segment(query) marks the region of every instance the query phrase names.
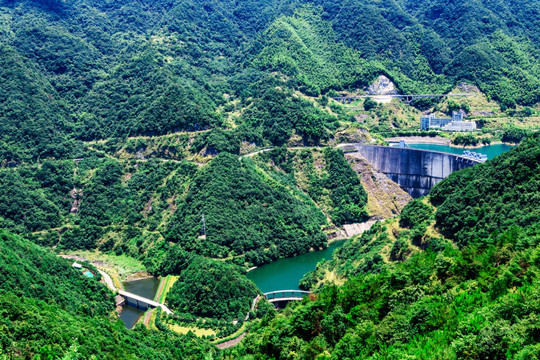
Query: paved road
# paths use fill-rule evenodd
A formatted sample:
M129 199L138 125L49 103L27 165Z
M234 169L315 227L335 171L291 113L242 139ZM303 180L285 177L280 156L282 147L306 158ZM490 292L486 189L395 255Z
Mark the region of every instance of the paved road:
M241 335L234 339L216 345L216 347L220 349L224 349L229 348L236 345L240 342L242 341L242 340L246 335L245 331L244 333L241 334Z
M269 148L265 148L254 152L239 156L239 159L246 157L252 157L258 154L276 149L276 147L273 147ZM288 147L285 149L290 150L295 150L314 149L321 149L324 147L314 146L296 146L294 147Z
M108 274L103 271L99 269L98 268L98 272L101 274L104 281L106 285L111 291L116 292L117 292L117 290L112 279Z

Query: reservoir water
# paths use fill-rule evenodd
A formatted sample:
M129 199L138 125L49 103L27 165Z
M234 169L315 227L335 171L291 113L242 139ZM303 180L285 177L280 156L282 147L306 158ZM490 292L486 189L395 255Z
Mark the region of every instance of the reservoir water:
M492 159L497 156L509 150L515 146L504 144L494 144L492 145L488 145L472 149L470 151L487 155L487 159ZM437 151L461 155L466 149L459 147L455 147L446 145L428 144L407 144L407 146L411 148L418 149Z
M159 279L151 277L146 279L131 281L123 283L125 291L141 296L146 298L153 299L158 289L159 285ZM144 314L146 310L136 308L132 306L124 305L121 313L120 318L124 323L127 328L131 329Z
M328 248L323 250L310 252L306 254L278 260L255 269L248 273L247 277L255 283L263 293L280 290L299 290L298 283L305 273L315 269L317 263L323 259L327 260L331 259L333 251L343 246L346 240L342 240L331 243Z
M323 259L329 260L335 250L343 246L345 240L332 243L327 249L317 251L294 257L282 259L276 261L262 266L251 271L246 276L255 283L263 293L280 290L299 290L298 283L305 273L315 269L317 263ZM406 144L411 148L443 152L457 154L462 154L466 149L459 147L454 147L446 145L426 144ZM492 159L496 156L510 150L513 146L502 144L494 144L476 148L470 150L479 153L486 154L488 159Z

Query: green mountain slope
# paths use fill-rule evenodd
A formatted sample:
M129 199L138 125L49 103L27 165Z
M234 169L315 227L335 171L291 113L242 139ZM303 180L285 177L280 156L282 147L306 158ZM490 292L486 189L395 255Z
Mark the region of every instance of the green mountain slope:
M64 157L72 152L71 145L63 135L72 130L73 126L69 120L67 109L49 80L38 71L33 64L22 56L12 46L0 43L0 85L3 89L0 100L2 104L0 108L0 157L2 166L38 158L57 157Z
M151 160L145 161L127 161L90 157L77 161L46 161L42 165L0 170L0 222L2 227L29 237L39 244L65 251L80 249L108 251L128 255L146 261L151 269L165 276L160 260L170 248L170 242L176 243L184 250L212 258L228 259L241 266L262 264L279 258L300 254L325 245L327 240L321 229L328 221L309 196L294 188L288 188L278 179L271 179L247 158L239 160L237 155L223 153L200 169L192 162ZM354 210L356 219L347 214L345 203L339 223L355 221L362 218L361 206ZM206 221L207 238L197 239L201 234L201 219L204 214ZM350 202L342 193L336 201ZM362 194L361 186L357 191Z
M170 223L167 239L179 243L183 248L209 256L223 258L246 254L245 261L254 264L259 264L275 259L304 253L311 248L318 248L325 245L327 240L321 230L326 221L323 215L310 200L298 198L275 180L267 179L251 164L249 159L242 159L241 163L235 155L223 154L216 158L195 177L186 196L185 202L180 205ZM204 214L206 221L206 238L196 239L201 233L201 221Z
M151 274L180 276L166 301L186 314L186 319L164 319L165 324L185 325L202 316L217 317L221 333L235 332L243 323L230 324L244 316L256 291L241 269L326 246L325 227L365 220L370 204L360 179L338 150L325 149L314 161L307 153L291 156L282 148L250 157L238 157L268 146L331 146L339 142L373 139L367 132L394 133L416 126L420 112L405 103L381 105L366 101L346 106L329 99L342 92L359 92L382 74L390 78L401 93L439 93L476 86L482 93L481 123L504 139L520 140L537 120L531 118L540 103L540 2L532 0L455 1L363 0L166 0L144 1L118 0L0 0L0 228L18 235L3 234L0 244L0 348L9 357L61 357L78 349L84 358L196 358L210 353L210 345L196 339L137 329L130 333L109 317L112 297L97 282L80 277L69 265L18 236L59 252L83 249L136 258ZM431 200L413 201L400 218L381 224L350 242L303 280L303 286L320 290L320 297L273 319L264 319L237 356L261 353L268 358L381 356L482 357L532 357L538 341L536 322L538 192L538 136L507 155L473 170L454 175L434 189ZM446 112L470 105L444 100L433 109ZM529 306L524 311L513 304L519 296ZM222 291L223 297L207 297L213 288ZM201 218L205 215L206 235L201 237ZM449 352L432 353L435 343ZM436 104L415 103L421 110Z
M538 26L539 5L536 1L458 2L449 5L440 1L422 2L370 1L350 0L337 2L324 0L282 1L157 1L150 3L122 1L111 3L64 0L60 1L5 1L0 4L0 44L6 61L1 78L5 90L0 117L4 136L2 150L4 157L17 163L50 157L59 158L79 157L81 141L138 135L161 135L179 131L212 128L235 128L235 119L265 94L269 88L281 87L289 100L298 89L306 95L363 88L381 74L389 75L403 93L449 92L459 81L468 80L505 108L539 103ZM279 126L288 130L283 139L263 132L257 139L252 133L255 122L245 123L238 138L259 143L282 143L293 136L288 127L304 134L305 126L300 123ZM294 109L282 108L284 113L293 113ZM26 99L23 106L13 99ZM22 70L25 76L13 76Z
M537 359L540 355L537 318L540 311L538 274L540 270L540 204L537 200L540 145L540 135L525 140L518 148L482 165L475 171L457 172L434 188L433 202L441 204L436 208L419 200L410 203L399 218L377 225L336 252L332 261L320 265L313 276L324 275L324 271L336 271L347 278L341 285L327 284L320 287L316 297L294 304L282 313L262 319L236 353L238 357L250 358L248 354L258 354L262 358L326 358L331 359L384 357L389 358L458 359ZM497 221L497 231L490 232L489 219ZM448 224L459 225L460 231L449 230ZM473 220L476 210L487 215ZM449 206L457 216L448 216ZM520 197L522 193L529 199L524 203ZM436 232L441 230L451 241ZM475 193L468 187L475 185Z
M358 53L335 41L336 36L329 22L323 20L320 14L311 7L307 7L297 11L293 17L281 17L274 21L264 33L260 35L260 43L256 45L254 50L258 50L253 61L254 65L264 70L278 70L289 76L297 78L300 83L305 85L300 89L307 94L316 96L320 94L321 90L326 91L331 88L339 89L357 84L364 84L371 80L382 67L363 60Z
M68 261L61 259L24 239L4 231L0 231L0 333L0 357L7 358L59 359L57 358L86 359L93 357L101 359L138 358L145 359L201 358L212 351L212 346L192 336L182 336L156 331L151 331L141 327L131 331L126 329L121 321L108 315L114 310L114 295L98 282L99 272L96 278L88 278L82 275L82 271L74 269Z

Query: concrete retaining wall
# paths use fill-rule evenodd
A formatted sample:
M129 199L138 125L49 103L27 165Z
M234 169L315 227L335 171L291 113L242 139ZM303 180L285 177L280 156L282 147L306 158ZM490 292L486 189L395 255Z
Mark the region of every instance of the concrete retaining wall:
M455 171L474 166L480 162L456 155L440 152L407 148L361 145L354 144L342 148L347 151L355 150L360 155L365 158L376 168L381 171L413 197L418 197L426 195L434 185ZM355 153L348 153L354 156Z

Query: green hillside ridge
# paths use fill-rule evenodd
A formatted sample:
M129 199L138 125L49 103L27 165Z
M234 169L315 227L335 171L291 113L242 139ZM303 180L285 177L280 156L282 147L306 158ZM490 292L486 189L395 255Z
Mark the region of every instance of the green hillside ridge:
M224 264L203 259L193 259L174 284L167 296L167 302L173 309L177 309L181 312L217 319L244 319L250 308L252 300L258 295L259 291L253 283L245 278L243 274Z
M128 161L105 158L86 158L79 161L48 161L39 166L0 170L2 227L28 236L41 245L52 246L61 251L81 249L111 251L118 255L125 254L143 260L151 270L157 271L160 260L170 246L169 241L177 242L184 250L215 258L226 258L239 264L260 264L275 259L305 252L326 245L326 238L320 230L327 220L309 197L283 192L284 186L278 181L267 179L245 158L241 163L236 155L222 154L200 169L194 163L156 160L142 161ZM203 240L197 239L201 232L201 220L203 213L206 218L207 237ZM10 201L12 194L17 194L17 198Z
M458 3L446 6L438 1L428 3L352 1L331 2L324 0L235 2L231 1L156 1L151 4L121 1L111 4L88 1L59 0L42 3L34 1L5 2L0 5L0 44L5 62L0 77L5 99L0 113L3 129L0 149L3 163L17 164L50 158L62 159L79 157L84 152L82 142L139 136L159 136L178 132L211 129L233 130L234 136L225 141L283 144L295 133L314 143L336 131L335 111L321 110L294 100L296 91L309 96L328 95L335 91L355 91L364 88L381 74L390 77L402 93L447 92L464 80L471 82L504 110L522 106L535 106L540 102L537 29L539 8L537 2L527 0L491 3ZM274 125L265 120L267 115L277 119ZM405 126L411 122L406 116L399 119ZM298 111L310 115L299 119ZM413 105L424 108L427 104L420 102ZM281 88L279 96L272 92Z
M303 202L289 194L279 182L264 179L263 175L258 173L248 158L239 162L237 155L223 154L217 157L194 178L185 200L176 211L168 229L167 240L179 243L183 248L210 256L223 258L245 254L245 261L252 264L259 264L279 258L303 253L312 248L318 248L325 245L327 240L321 230L326 221L322 213L308 200ZM206 239L196 239L201 233L201 221L203 214L206 219Z
M20 237L0 230L0 315L0 358L5 359L21 358L44 359L112 359L129 358L152 359L175 359L179 358L198 359L215 352L212 345L191 335L181 336L170 333L151 331L143 327L137 327L133 330L126 329L123 323L111 315L114 308L114 296L104 285L98 282L99 272L96 278L86 278L81 271L73 268L69 262Z
M538 289L540 222L539 182L540 136L536 135L527 139L517 148L477 167L454 173L435 187L429 199L436 207L422 199L411 202L398 218L379 223L335 253L332 260L318 265L317 270L303 279L302 284L309 287L318 284L317 297L290 305L285 311L265 318L256 325L234 354L239 358L276 358L331 359L383 357L387 358L466 359L537 359L540 355L537 318L540 308L538 301ZM332 285L337 276L343 279ZM317 283L327 278L323 285Z
M202 0L106 1L84 0L0 1L0 305L0 358L190 359L207 358L285 359L408 358L539 358L538 315L538 134L540 119L540 3L534 0L500 1L384 0ZM430 196L413 202L404 192L363 161L343 154L335 145L348 142L383 144L385 136L447 136L455 145L523 141L519 147L487 163L453 174L434 188ZM165 299L177 316L153 315L150 330L140 326L129 332L113 315L113 294L96 280L83 277L64 260L54 256L79 251L101 261L100 253L155 276L179 276ZM261 302L248 323L242 322L259 290L245 276L245 269L321 248L347 224L395 216L350 241L300 283L317 294L276 314L268 303ZM475 96L377 104L369 98L344 105L330 98L343 94L360 94L383 74L390 79L401 94L473 92ZM444 134L418 131L420 114L433 112L445 116L462 109L480 128L472 134ZM195 328L217 341L247 328L250 332L239 347L223 352L191 333L180 337L169 330Z
M298 78L299 82L303 84L301 91L309 95L317 96L323 91L364 84L373 78L375 74L383 70L379 64L365 61L355 51L335 42L335 34L330 23L323 21L317 10L311 7L307 7L297 10L293 17L279 17L260 37L260 44L255 45L256 54L253 61L254 65L264 70L280 71L289 76Z

